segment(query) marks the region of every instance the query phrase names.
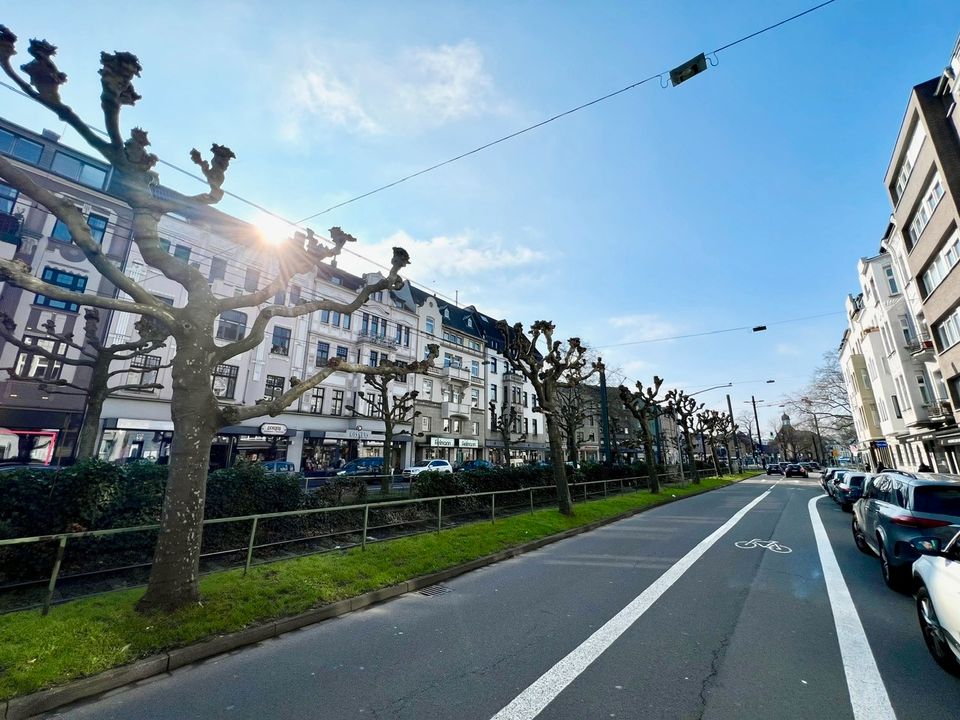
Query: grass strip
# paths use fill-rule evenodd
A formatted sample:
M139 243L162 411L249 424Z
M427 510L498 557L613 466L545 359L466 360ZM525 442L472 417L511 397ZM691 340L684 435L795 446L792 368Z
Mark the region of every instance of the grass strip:
M554 508L498 519L496 523L480 522L433 534L425 534L338 552L280 561L253 568L245 578L238 569L210 575L201 580L202 603L171 614L141 615L133 609L144 589L120 591L53 607L46 618L34 610L0 615L0 701L88 676L165 651L301 612L441 570L576 527L724 485L758 473L746 474L704 479L700 485L666 489L658 495L642 491L576 504L574 517L562 516Z

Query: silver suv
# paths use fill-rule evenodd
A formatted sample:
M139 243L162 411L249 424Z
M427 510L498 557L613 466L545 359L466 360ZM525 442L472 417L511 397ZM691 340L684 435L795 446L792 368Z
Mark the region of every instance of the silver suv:
M883 472L875 476L867 483L862 496L855 504L852 528L855 543L862 552L879 555L883 579L893 589L903 589L909 580L910 566L920 556L910 543L917 537L937 537L945 546L960 527L960 477L931 473L913 477L904 474Z

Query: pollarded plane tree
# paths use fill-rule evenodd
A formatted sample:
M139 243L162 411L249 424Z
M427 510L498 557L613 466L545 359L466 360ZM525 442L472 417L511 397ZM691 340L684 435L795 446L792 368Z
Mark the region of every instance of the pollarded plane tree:
M574 463L578 461L578 448L583 441L577 438L581 437L587 419L600 416L598 404L592 397L587 397L587 385L578 385L570 388L560 388L557 395L558 415L566 445L567 460Z
M573 515L573 510L564 460L564 442L557 397L559 388L577 386L598 371L595 363L586 374L587 360L584 356L587 350L578 338L569 338L566 343L553 339L555 325L549 321L536 321L530 327L529 333L525 332L522 323L517 323L512 326L502 319L497 325L505 340L502 353L514 368L518 369L531 384L537 397L537 410L544 415L550 447L552 472L557 490L559 511L566 515Z
M713 428L713 414L716 411L705 410L697 413L694 417L692 426L694 433L698 434L700 438L702 450L704 455L703 460L706 461L706 454L709 445L711 459L714 467L714 472L717 477L720 474L712 436Z
M522 414L514 403L510 403L505 396L498 415L496 402L491 400L489 406L491 417L491 429L498 433L503 444L505 464L509 467L511 460L511 446L515 443L523 443L527 438L527 434L519 429L522 421Z
M395 382L405 382L410 369L407 363L387 360L380 362L379 368L393 368L393 372L377 375L366 374L364 380L370 391L359 391L358 395L364 404L364 408L349 405L345 408L360 417L383 420L384 425L383 470L381 477L381 494L390 493L393 463L393 441L398 425L411 425L422 413L414 408L419 392L413 388L399 394L393 392ZM438 357L438 345L430 344L428 350L431 358Z
M171 361L171 412L174 429L169 462L169 475L148 587L138 608L171 610L199 601L199 563L209 450L217 429L266 415L275 416L336 371L380 375L394 373L393 367L372 367L331 360L329 364L274 399L254 405L220 406L210 379L215 367L257 347L263 341L267 325L276 317L294 318L324 309L349 314L363 305L374 292L400 287L399 271L410 262L406 251L395 247L388 275L370 277L350 302L316 299L289 307L269 303L295 276L310 273L334 257L354 238L337 228L331 229L332 246L322 245L310 230L272 248L276 274L263 288L232 297L217 297L200 270L166 252L159 229L160 218L172 212L192 218L224 197L223 184L234 153L226 146L213 143L209 162L195 148L189 155L205 177L209 191L188 197L158 190L157 157L149 152L148 132L135 127L124 140L120 121L121 107L134 105L140 98L132 83L142 70L137 57L129 52L100 53L101 105L106 132L99 136L59 95L67 76L53 63L56 47L45 41L31 40L28 50L33 59L15 71L11 61L16 52L16 35L0 25L0 67L28 97L53 112L111 165L111 191L132 209L132 240L144 263L184 288L187 300L183 308L167 305L112 263L92 236L83 214L69 201L38 185L16 162L0 156L0 179L48 210L68 228L72 240L92 266L129 299L77 292L43 282L22 259L0 260L0 278L31 292L83 306L129 313L151 319L161 333L174 338L176 348ZM256 308L258 312L247 336L220 346L213 340L216 321L222 313L241 308ZM252 246L254 233L235 232L234 241ZM431 361L421 361L408 371L421 373Z
M692 434L694 430L694 416L704 407L703 403L699 403L691 396L678 389L672 389L665 394L666 408L673 416L684 437L687 452L693 476L693 483L700 484L699 475L697 469Z
M641 382L637 380L635 393L622 384L619 388L620 398L624 405L638 421L643 442L645 459L648 472L648 483L649 489L653 494L661 491L654 448L654 431L652 427L659 411L659 406L665 399L656 397L664 380L658 376L654 376L652 385L645 388Z
M35 383L48 392L87 395L86 407L74 455L79 459L92 457L95 452L103 405L108 397L124 391L147 392L162 389L163 385L155 381L160 370L170 367L170 363L160 364L136 363L137 359L150 357L152 353L165 347L165 334L157 331L155 324L143 318L134 325L141 335L139 339L128 342L105 344L100 341L100 314L96 308L87 308L84 315L84 334L82 342L75 341L73 333L57 333L55 319L49 318L43 325L44 339L54 348L50 350L37 342L30 342L16 334L16 323L8 316L0 312L0 337L19 349L23 358L41 357L46 360L44 372L38 374L25 364L4 369L12 380ZM89 380L85 385L60 377L63 365L89 369ZM117 363L131 363L129 367L117 367ZM121 375L124 380L116 382Z

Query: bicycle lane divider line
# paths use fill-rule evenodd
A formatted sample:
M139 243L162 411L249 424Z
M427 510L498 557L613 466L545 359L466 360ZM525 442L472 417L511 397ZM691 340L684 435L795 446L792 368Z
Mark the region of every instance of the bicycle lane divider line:
M491 720L531 720L535 717L628 629L703 555L726 534L751 510L770 494L772 490L767 490L739 510L720 527L699 543L618 613L582 643L541 676L491 718Z
M843 576L817 508L818 501L828 496L820 495L809 499L808 508L831 606L849 694L855 720L896 720L895 714L857 611Z

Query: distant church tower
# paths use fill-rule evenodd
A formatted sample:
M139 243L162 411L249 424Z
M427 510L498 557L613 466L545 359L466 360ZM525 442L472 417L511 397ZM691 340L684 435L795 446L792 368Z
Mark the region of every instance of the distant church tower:
M785 412L781 417L782 426L785 428L791 428L791 421L789 415Z

